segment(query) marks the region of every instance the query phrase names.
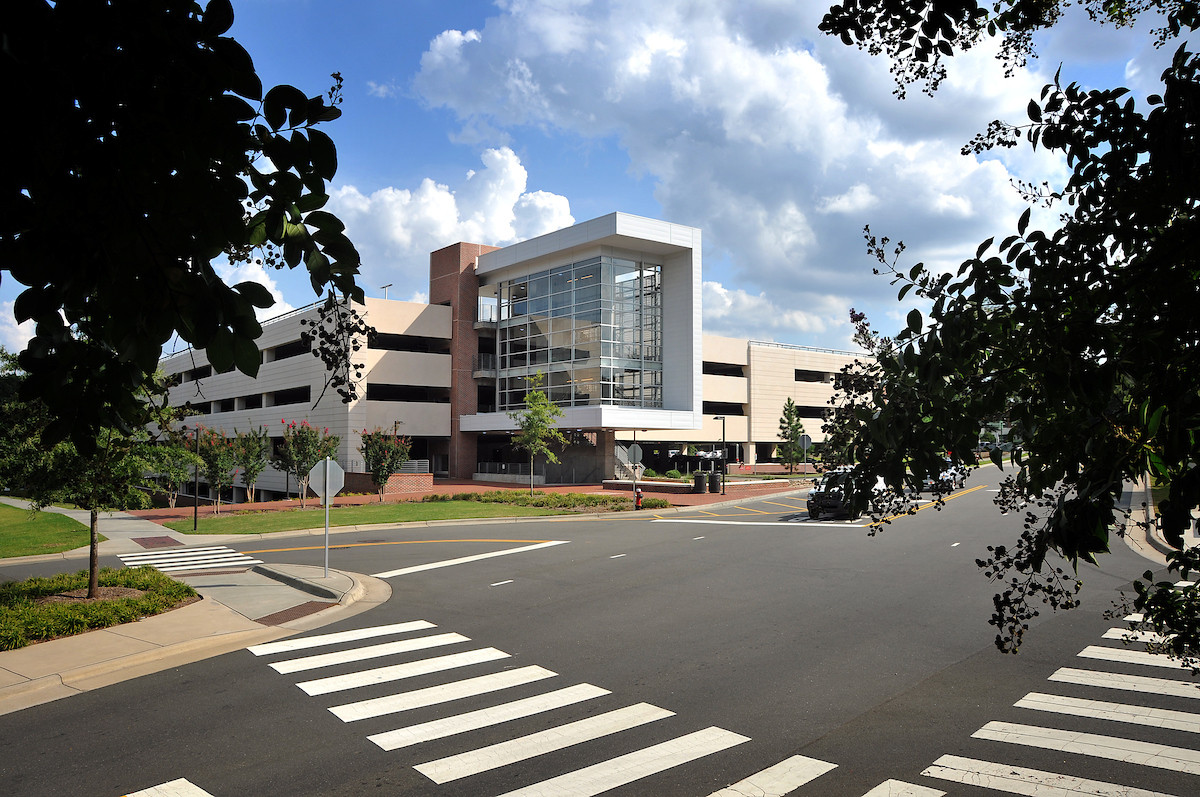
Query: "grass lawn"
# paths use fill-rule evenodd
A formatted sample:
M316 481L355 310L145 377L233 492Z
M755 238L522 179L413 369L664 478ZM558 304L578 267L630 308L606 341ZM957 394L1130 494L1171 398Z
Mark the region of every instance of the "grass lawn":
M340 526L422 521L504 517L526 517L571 514L562 510L518 506L509 504L492 504L475 501L438 501L425 503L391 503L329 508L329 522L331 527ZM267 512L243 512L229 511L225 514L199 518L197 534L253 534L324 527L324 508ZM193 521L188 519L166 523L166 527L181 533L192 533Z
M56 553L89 545L89 528L67 516L49 512L40 512L32 514L27 510L0 503L0 558Z

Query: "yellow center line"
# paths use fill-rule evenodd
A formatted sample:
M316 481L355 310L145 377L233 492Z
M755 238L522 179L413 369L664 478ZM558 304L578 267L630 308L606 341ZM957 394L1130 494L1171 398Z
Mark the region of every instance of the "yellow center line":
M739 505L734 507L748 512L767 515L772 513L747 507L743 507ZM782 504L779 505L783 506Z
M701 513L707 515L717 517L715 516L720 516L716 513L715 513L703 510L697 510Z
M936 505L936 502L932 502L923 506L916 507L912 511L886 517L870 524L871 527L881 525L887 521L910 515ZM947 502L968 494L988 487L990 485L979 485L972 488L964 490L960 492L944 498L943 503Z
M331 543L330 547L340 548L391 545L446 543L478 543L482 542L497 543L521 543L532 544L550 542L549 540L499 539L442 539L434 540L390 541L347 543ZM307 546L244 551L241 553L256 554L313 550L324 550L324 544L316 546Z

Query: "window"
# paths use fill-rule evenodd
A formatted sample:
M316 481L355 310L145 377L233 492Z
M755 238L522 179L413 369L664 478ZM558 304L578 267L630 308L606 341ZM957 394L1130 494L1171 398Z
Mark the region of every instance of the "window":
M422 336L382 333L376 333L368 337L368 349L425 353L449 354L450 350L450 343L448 339Z
M799 369L795 369L795 381L800 382L825 382L832 381L834 375L832 373Z
M704 361L702 365L702 374L709 375L739 377L744 377L743 366L739 365L715 362Z
M288 389L277 391L269 395L269 406L275 406L302 403L308 403L311 399L311 386L301 387Z
M366 387L366 400L371 401L404 402L449 403L450 395L448 388L427 387L389 384L368 383Z

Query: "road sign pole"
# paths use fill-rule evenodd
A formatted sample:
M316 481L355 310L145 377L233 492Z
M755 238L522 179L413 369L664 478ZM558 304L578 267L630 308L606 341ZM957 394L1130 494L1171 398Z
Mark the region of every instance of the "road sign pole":
M329 469L330 459L326 456L324 464L325 475L324 482L326 489L324 490L325 516L324 543L324 578L329 578L329 515L330 493L328 487L330 483L329 474Z

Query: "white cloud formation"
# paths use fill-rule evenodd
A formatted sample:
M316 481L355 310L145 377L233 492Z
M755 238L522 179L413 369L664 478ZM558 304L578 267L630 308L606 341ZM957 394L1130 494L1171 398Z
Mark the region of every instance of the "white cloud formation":
M0 303L0 345L11 353L17 353L23 350L34 334L34 322L28 321L18 324L15 318L15 301L5 301Z
M778 313L793 334L773 325L780 339L819 344L844 332L829 319L845 315L851 303L861 308L892 303L895 289L872 273L861 236L868 222L875 234L906 239L913 262L927 253L957 251L959 261L971 255L980 240L1010 230L1023 207L1010 178L1053 179L1063 174L1059 160L1019 149L979 157L962 155L959 148L995 117L1021 121L1026 103L1048 78L1030 68L1005 81L989 43L952 62L949 76L933 100L914 90L907 101L895 101L886 63L816 32L824 6L760 0L733 5L713 0L666 0L652 4L622 0L605 3L511 0L475 31L447 31L436 37L423 57L413 88L432 106L452 109L462 121L465 135L505 141L530 126L578 140L616 139L629 155L631 173L651 175L664 218L700 226L705 232L706 278L729 287L705 290L706 314L718 325L746 315L728 308L749 308L755 296L797 308L829 303L838 310L819 324L809 310ZM506 229L514 223L512 213L491 222Z
M365 194L352 184L332 191L329 206L345 224L362 257L362 283L370 293L378 285L392 283L396 295L422 295L428 284L428 253L460 241L502 246L559 229L574 224L567 198L544 191L526 192L528 175L518 156L508 147L487 149L481 156L483 169L469 171L455 187L426 178L414 189L387 187Z

